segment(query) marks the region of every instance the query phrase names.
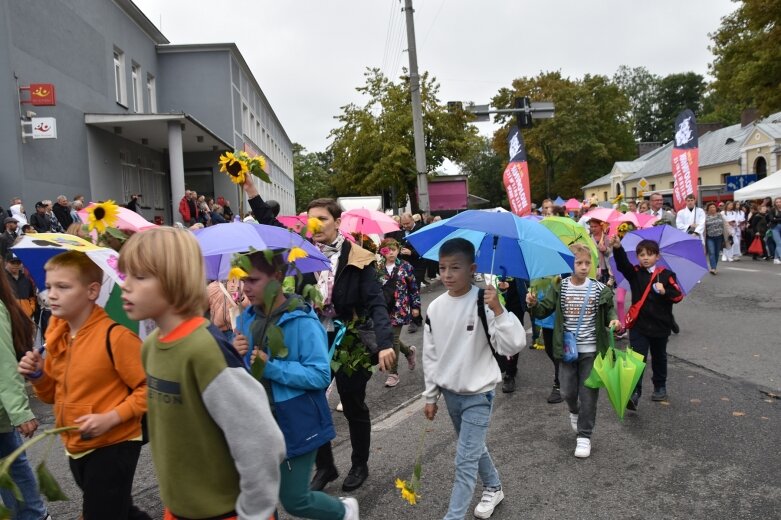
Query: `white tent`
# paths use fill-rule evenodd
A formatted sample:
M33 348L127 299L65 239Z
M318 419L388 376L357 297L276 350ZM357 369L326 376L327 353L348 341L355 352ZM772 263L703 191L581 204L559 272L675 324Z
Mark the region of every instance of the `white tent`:
M776 197L781 196L781 169L771 175L744 188L734 191L734 200L748 200L761 199L767 197Z

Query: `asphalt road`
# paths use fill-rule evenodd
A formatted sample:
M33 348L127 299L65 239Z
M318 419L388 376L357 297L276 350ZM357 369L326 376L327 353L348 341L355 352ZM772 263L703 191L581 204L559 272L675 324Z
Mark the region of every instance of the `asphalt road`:
M781 366L777 350L781 299L781 267L747 260L721 266L718 275L705 278L675 310L682 332L670 339L669 403L653 403L645 396L638 411L619 421L605 395L601 395L591 458L579 461L572 456L575 442L564 404L550 405L545 402L552 379L552 366L543 351L523 350L519 361L518 391L497 396L488 443L503 480L506 497L492 518L567 519L772 519L781 518L781 451L779 445ZM393 389L384 388L384 375L378 373L369 383L367 399L374 421L369 481L354 494L360 501L362 519L440 519L446 510L452 482L455 437L444 407L434 422L424 421L418 396L422 388L422 370L409 371L401 359L401 383ZM72 482L63 451L54 449L47 462L72 500L50 505L54 519L76 519L79 515L79 493ZM162 515L148 448L144 448L136 476L134 494L137 504L159 519ZM423 498L416 507L403 503L393 485L395 478L410 478L421 428L427 428L423 452ZM349 468L349 440L343 415L334 411L337 435L335 452L342 477ZM437 283L423 291L424 306L442 292ZM39 404L35 407L45 426L52 426L49 408ZM422 333L402 335L410 344L421 345ZM32 449L31 460L37 464L44 447ZM339 480L325 490L340 496ZM335 391L330 399L333 408L338 400Z

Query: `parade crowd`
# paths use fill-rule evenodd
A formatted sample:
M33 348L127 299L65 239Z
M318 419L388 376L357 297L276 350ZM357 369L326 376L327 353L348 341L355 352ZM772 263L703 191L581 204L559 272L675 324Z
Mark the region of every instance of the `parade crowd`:
M66 251L45 262L45 287L38 287L12 247L26 234L63 233L84 237L84 196L37 201L29 218L20 199L11 200L0 241L6 275L0 281L0 458L9 455L39 428L29 403L25 380L40 400L52 405L62 440L74 481L82 491L84 520L153 518L132 503L131 488L142 444L149 442L166 519L276 519L279 506L295 518L358 520L359 504L353 496L336 497L322 491L344 473L340 488L347 494L359 489L370 476L371 422L366 387L377 366L390 389L399 384L401 356L407 370L424 370L424 416L434 421L443 402L458 440L446 520L465 519L479 478L482 488L473 517L489 518L504 497L501 477L486 444L496 390L514 392L519 352L528 344L523 321L528 313L532 331L530 347L544 349L551 361L552 387L548 402L567 406L561 421L574 431L574 457L587 458L591 453L599 390L586 385L597 357L617 338L627 337L634 350L650 361L653 401L667 400L667 340L678 328L672 308L685 297L676 273L660 264L660 243L645 239L628 252L608 222L588 216L598 203L589 199L574 213L545 199L535 214L570 218L592 243L569 245L575 263L571 273L532 280L494 276L482 289L472 242L454 237L441 244L437 262L423 258L407 238L436 219L407 213L398 217L399 229L366 243L340 231L342 209L334 199L315 199L308 204L306 225L314 245L327 260L330 268L290 278L291 251L236 251L246 267L221 279L206 281L204 259L192 229L243 221L281 227L278 204L262 199L249 175L242 185L252 213L237 215L223 197L213 200L188 190L177 207L181 223L128 233L108 244L119 252L123 312L133 321L152 320L157 326L143 341L97 304L105 274L84 252ZM668 225L701 240L712 276L720 262L735 262L747 255L781 265L781 197L752 204L710 202L699 208L692 194L676 215L656 192L646 200L615 204L621 212L651 215L655 225ZM24 454L14 461L9 472L23 499L2 487L2 503L20 520L51 519ZM331 445L336 433L325 392L334 385L348 426L351 454L349 468L338 468ZM437 279L447 289L422 312L420 290ZM401 338L404 327L423 328L423 346L407 345ZM643 390L641 378L625 406L638 414ZM278 330L282 334L284 353L273 350ZM141 195L134 195L125 207L136 212ZM414 503L417 490L404 488L406 498ZM350 359L335 370L332 359ZM617 287L618 273L629 285Z

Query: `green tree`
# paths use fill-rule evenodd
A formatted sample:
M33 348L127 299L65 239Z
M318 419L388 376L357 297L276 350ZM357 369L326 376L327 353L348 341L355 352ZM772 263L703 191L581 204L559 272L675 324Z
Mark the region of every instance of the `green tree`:
M583 185L610 171L614 162L634 157L635 149L630 118L630 108L628 100L618 87L606 77L597 75L574 80L562 77L560 72L546 72L534 77L524 77L514 80L511 88L502 88L492 101L493 105L500 108L511 107L514 98L529 95L533 101L554 101L556 114L552 119L534 121L534 127L523 131L529 164L532 196L536 200L555 195L566 197L579 196ZM505 126L494 134L493 146L504 157L508 156L506 138L515 118L499 117L498 122L504 122Z
M741 0L735 12L724 17L718 30L710 36L713 42L710 49L715 58L708 71L716 78L711 87L712 91L709 97L710 119L716 118L727 121L737 121L743 108L756 107L765 115L781 110L781 3L777 0Z
M690 109L698 116L702 113L703 101L706 88L706 84L702 76L693 72L671 74L661 79L659 86L658 111L658 119L660 127L660 141L665 142L672 140L674 135L675 118L683 110Z
M342 107L342 112L337 118L341 126L331 131L332 143L328 149L333 158L331 165L335 173L335 187L340 196L355 195L377 195L386 190L395 190L397 205L403 205L409 195L414 211L419 210L415 196L417 181L415 164L411 101L408 76L403 75L398 82L392 82L376 68L365 71L366 84L356 89L368 99L364 105L350 104ZM425 72L421 78L421 90L427 171L432 174L446 158L459 163L473 148L477 133L476 127L467 123L472 116L460 109L450 110L437 99L438 83Z
M470 193L488 200L487 207L493 207L502 206L509 209L509 204L503 182L503 171L506 161L493 149L490 138L480 137L474 149L461 165L461 172L468 176Z
M333 183L333 176L329 171L331 159L328 152L307 152L303 146L297 143L293 143L293 159L294 181L296 196L296 213L305 211L309 201L322 197L336 197L336 192Z
M629 101L631 122L633 126L633 133L636 140L642 142L654 142L662 140L659 126L658 107L660 80L659 76L652 74L644 67L631 68L621 65L613 77L614 83L620 88Z

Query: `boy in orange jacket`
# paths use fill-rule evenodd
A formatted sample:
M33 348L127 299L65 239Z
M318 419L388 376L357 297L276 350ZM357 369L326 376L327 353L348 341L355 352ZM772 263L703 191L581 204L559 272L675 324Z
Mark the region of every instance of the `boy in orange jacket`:
M46 357L36 350L25 354L19 364L19 372L31 381L36 394L43 402L53 403L57 427L75 426L79 429L62 432L62 440L69 458L70 469L83 494L83 520L128 519L147 519L151 518L132 504L131 491L134 474L142 443L141 419L147 408L147 385L140 354L141 340L129 330L117 324L95 303L99 295L103 276L102 270L83 253L71 251L52 257L45 266L52 316L46 332Z

